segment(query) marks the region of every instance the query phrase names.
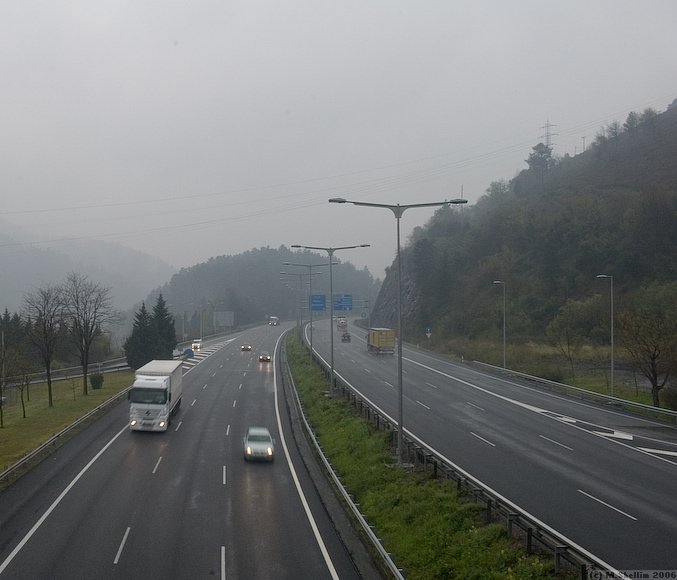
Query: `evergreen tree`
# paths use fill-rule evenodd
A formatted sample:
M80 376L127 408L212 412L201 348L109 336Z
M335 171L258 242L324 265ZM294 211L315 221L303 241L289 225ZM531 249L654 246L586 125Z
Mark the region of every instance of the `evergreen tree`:
M157 349L156 344L153 320L147 309L144 301L139 311L135 314L135 318L132 333L126 340L123 346L127 360L128 365L133 369L137 369L154 358L154 354Z
M160 292L153 310L152 317L153 329L156 336L154 358L159 359L172 359L174 350L177 344L174 318L167 309L167 304Z

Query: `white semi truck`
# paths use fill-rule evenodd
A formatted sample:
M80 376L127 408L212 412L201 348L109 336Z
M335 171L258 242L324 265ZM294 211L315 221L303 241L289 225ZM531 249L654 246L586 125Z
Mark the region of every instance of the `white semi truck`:
M137 370L134 382L130 389L128 396L130 403L130 429L148 431L166 431L171 417L179 408L182 398L182 361L166 360L152 360Z

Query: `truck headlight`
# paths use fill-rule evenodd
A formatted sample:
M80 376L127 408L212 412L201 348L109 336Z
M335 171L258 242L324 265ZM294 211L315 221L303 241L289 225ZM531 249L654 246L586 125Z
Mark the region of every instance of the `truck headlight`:
M163 426L164 428L166 424L166 420L165 422L164 420L159 422L159 427L163 428Z
M130 426L136 426L137 422L136 418L135 420L134 418L132 421L131 419Z

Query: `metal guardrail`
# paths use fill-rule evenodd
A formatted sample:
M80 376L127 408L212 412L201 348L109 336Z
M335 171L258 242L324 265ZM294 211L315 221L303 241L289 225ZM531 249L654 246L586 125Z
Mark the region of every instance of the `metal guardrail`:
M403 439L406 447L408 458L425 469L432 469L434 477L442 476L456 481L458 490L464 492L475 501L483 502L486 507L485 513L487 523L499 521L506 526L511 537L519 536L524 540L527 553L546 550L553 555L556 573L566 566L579 572L581 580L587 580L594 571L599 571L609 578L624 578L623 573L602 560L500 494L431 447L405 428ZM334 370L336 386L353 405L359 413L377 427L397 432L397 422ZM329 363L314 351L313 360L318 363L329 377ZM304 342L306 350L308 345Z
M388 571L392 573L393 577L399 580L404 580L404 576L382 544L367 521L340 480L323 451L315 436L314 432L309 424L303 411L303 406L300 400L293 377L286 358L286 350L283 343L283 356L285 372L285 378L289 380L296 405L306 433L312 442L316 452L322 463L326 472L339 492L345 504L350 510Z

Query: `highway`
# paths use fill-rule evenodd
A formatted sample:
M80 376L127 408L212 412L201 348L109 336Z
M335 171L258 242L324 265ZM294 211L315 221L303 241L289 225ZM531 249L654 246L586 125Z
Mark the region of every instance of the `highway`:
M606 563L620 570L677 570L677 501L675 493L677 478L677 429L615 409L551 393L533 384L508 375L490 374L471 364L455 363L405 345L403 356L404 429L457 465ZM397 415L397 355L376 355L366 353L365 332L353 327L350 344L334 339L334 371L394 419ZM329 361L328 320L314 323L313 347Z
M125 401L84 430L0 495L0 578L23 579L123 578L127 579L158 578L194 579L199 578L351 579L360 577L342 540L336 532L295 448L275 369L277 362L258 363L258 352L266 350L272 354L285 326L263 326L208 345L184 370L184 389L182 405L166 433L131 432L127 426L128 405ZM267 425L276 440L276 455L274 463L252 463L243 461L242 437L248 425ZM240 352L240 343L252 343L253 351Z

